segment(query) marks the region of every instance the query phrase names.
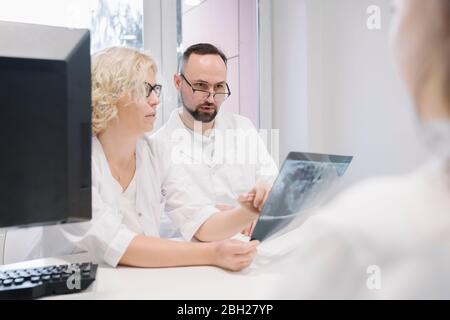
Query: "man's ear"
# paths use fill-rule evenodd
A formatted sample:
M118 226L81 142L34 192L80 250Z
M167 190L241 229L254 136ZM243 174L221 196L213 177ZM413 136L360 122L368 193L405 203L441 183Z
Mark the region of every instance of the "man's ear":
M178 74L174 74L173 78L175 87L178 90L180 90L181 84L181 80L182 82L181 76Z

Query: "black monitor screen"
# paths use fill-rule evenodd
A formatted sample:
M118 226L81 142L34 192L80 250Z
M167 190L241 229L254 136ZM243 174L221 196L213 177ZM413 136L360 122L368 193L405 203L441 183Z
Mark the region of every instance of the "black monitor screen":
M84 221L91 218L91 173L90 169L91 147L91 96L90 73L90 38L89 31L0 21L0 148L1 152L0 169L0 228Z

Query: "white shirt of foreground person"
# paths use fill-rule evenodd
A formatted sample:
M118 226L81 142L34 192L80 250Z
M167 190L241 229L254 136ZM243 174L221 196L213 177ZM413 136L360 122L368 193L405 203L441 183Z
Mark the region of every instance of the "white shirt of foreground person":
M152 136L159 148L165 151L159 154L164 157L159 161L169 164L168 171L181 170L187 174L190 196L194 198L198 197L207 199L210 203L237 206L237 198L239 194L248 192L257 183L263 182L272 184L278 173L278 169L252 122L247 118L221 110L216 117L213 130L209 136L201 135L201 124L198 131L188 129L180 119L179 109L175 109L172 113L167 123ZM173 228L166 219L165 224L161 229L161 234L173 235ZM170 186L165 185L165 190L170 191ZM177 183L172 186L177 188Z
M296 247L291 253L271 259L278 262L265 265L259 271L266 272L271 269L283 270L284 280L274 292L274 298L297 299L425 299L431 298L450 299L450 195L449 162L436 161L409 175L395 177L375 178L359 184L348 190L304 223L300 228L284 235L284 239L277 240Z
M136 151L136 172L132 182L125 192L113 177L101 145L97 138L92 139L92 221L45 228L43 235L43 256L71 254L82 251L87 251L94 262L104 262L114 267L118 264L130 243L136 235L141 234L152 237L159 237L160 216L162 212L161 184L172 187L165 191L165 205L167 214L181 231L183 238L190 241L197 230L211 214L218 210L197 197L195 203L187 197L187 187L183 180L183 173L172 171L164 175L165 170L162 163L158 161L157 152L152 141L146 137L138 140ZM135 206L129 198L135 197ZM176 182L172 179L176 175Z

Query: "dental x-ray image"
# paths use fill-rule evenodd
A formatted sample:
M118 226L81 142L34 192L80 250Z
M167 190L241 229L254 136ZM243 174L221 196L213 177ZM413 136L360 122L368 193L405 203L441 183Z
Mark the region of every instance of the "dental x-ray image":
M309 153L291 152L286 159L274 184L263 208L251 238L262 241L270 237L283 230L294 221L302 217L305 212L323 203L327 196L328 192L338 179L344 174L352 159L352 156L341 156Z

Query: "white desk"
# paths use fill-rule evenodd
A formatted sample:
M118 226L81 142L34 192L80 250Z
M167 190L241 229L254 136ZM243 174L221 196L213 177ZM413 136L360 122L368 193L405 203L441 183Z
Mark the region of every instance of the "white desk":
M144 269L124 267L113 268L106 266L99 266L97 273L96 281L83 293L46 297L46 299L169 299L175 300L198 299L272 299L273 289L279 281L281 274L264 274L251 269L251 268L238 273L228 272L216 267L188 267ZM57 265L75 262L88 262L87 255L81 254L59 258L53 258L36 260L1 266L0 270L23 268L31 268L49 265Z
M179 300L196 299L200 300L231 299L241 300L246 299L250 300L277 299L276 294L283 276L285 265L282 258L296 247L299 229L295 229L273 240L265 241L259 245L257 255L252 266L240 272L229 272L219 268L206 266L194 267L160 268L136 268L122 267L114 268L104 265L100 265L97 272L96 281L86 290L81 293L47 297L45 299L152 299ZM86 262L90 259L85 253L61 258L53 258L36 260L0 266L0 271L11 269L33 268L51 265L58 265L79 262ZM267 261L278 261L277 265L266 264Z

